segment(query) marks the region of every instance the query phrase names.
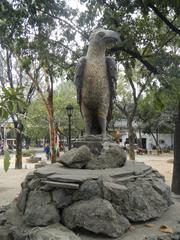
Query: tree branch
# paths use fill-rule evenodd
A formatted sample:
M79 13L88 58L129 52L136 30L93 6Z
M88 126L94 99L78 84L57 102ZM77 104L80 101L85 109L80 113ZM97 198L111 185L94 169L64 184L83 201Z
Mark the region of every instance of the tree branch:
M126 76L128 80L128 82L129 82L133 92L133 97L135 105L137 101L136 95L136 91L132 78L132 69L129 63L126 61L124 65L123 63L123 65L125 69Z
M30 103L35 90L35 86L34 82L32 82L28 92L27 94L26 101L29 105Z
M120 111L125 114L126 118L128 116L128 112L126 111L125 106L123 108L116 100L115 104Z
M12 66L11 57L11 53L9 53L9 52L6 48L6 53L7 67L7 74L9 83L11 88L14 88L12 76Z
M36 8L37 10L55 19L57 19L65 24L71 28L72 28L76 31L82 35L87 39L89 38L87 37L89 37L87 33L78 29L77 27L72 21L70 22L67 20L60 17L55 16L52 14L48 12L41 10L43 9Z
M167 25L170 29L180 35L180 30L169 21L158 9L158 8L153 5L155 4L149 3L148 5L150 9L152 9L155 14Z
M146 60L144 59L142 55L140 55L140 53L136 51L132 51L131 49L122 47L114 47L113 49L112 47L112 52L123 51L127 53L133 57L134 58L138 60L151 72L155 74L158 74L158 72L156 68L157 67L155 67Z
M48 111L49 108L48 103L44 95L42 90L40 88L36 80L31 74L30 72L27 72L27 74L34 84L43 101Z

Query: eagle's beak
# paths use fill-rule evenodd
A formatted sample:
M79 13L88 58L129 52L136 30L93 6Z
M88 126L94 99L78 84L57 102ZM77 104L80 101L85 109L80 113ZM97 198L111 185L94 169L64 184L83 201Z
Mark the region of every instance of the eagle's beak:
M107 44L112 43L120 43L121 42L119 34L117 32L110 30L106 30L105 33L104 37L105 41Z

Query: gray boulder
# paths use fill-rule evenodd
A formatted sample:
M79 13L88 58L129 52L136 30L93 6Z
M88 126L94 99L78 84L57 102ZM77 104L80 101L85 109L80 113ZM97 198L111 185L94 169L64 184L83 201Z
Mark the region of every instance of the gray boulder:
M24 220L27 225L32 226L46 226L50 224L59 222L60 219L58 210L56 209L54 205L51 201L51 198L50 193L46 192L38 191L32 191L31 193L30 191L28 198L25 211L24 214Z
M58 225L54 225L43 228L37 228L33 229L29 235L29 240L64 240L79 240L81 239L70 230L63 226L64 225L56 224Z
M57 208L63 208L71 204L72 203L72 199L74 190L64 189L55 189L52 193L52 198Z
M8 229L9 231L9 239L18 240L26 240L27 238L26 239L27 233L27 231L21 227L22 228L15 226L13 226Z
M96 182L98 181L92 180L87 180L84 182L83 183L78 190L74 192L73 196L73 200L75 201L80 200L87 200L93 197L100 197L102 195L100 187L98 183Z
M19 195L17 203L17 206L20 211L24 213L25 207L26 207L26 203L29 191L28 188L22 188L22 189Z
M25 180L23 180L25 181L21 183L22 188L27 188L27 185L30 180L34 178L34 172L29 172L26 176Z
M166 186L162 179L156 179L152 185L152 181L145 178L140 178L134 181L129 182L124 185L120 185L115 183L104 182L103 185L104 198L110 201L118 213L123 215L131 221L136 222L149 220L154 218L159 217L163 214L163 212L167 210L170 203L170 192L169 187Z
M138 179L134 182L131 182L127 184L128 189L129 193L129 201L126 206L127 214L127 218L133 221L144 221L155 218L159 217L168 209L169 203L169 196L168 199L167 199L154 188L153 188L151 183L147 180L143 179ZM170 197L170 192L169 190L169 194L167 193Z
M165 184L165 180L164 180L161 178L154 178L152 181L152 185L154 190L162 196L162 198L166 200L167 201L167 205L170 206L172 203L171 197L170 188L169 186Z
M91 169L97 169L114 168L121 167L125 164L126 160L126 153L121 147L116 144L110 143L104 143L103 146L103 148L100 155L95 158L92 158L88 163L86 167L86 168Z
M78 148L74 148L62 155L61 159L60 157L60 162L65 166L71 168L81 168L85 167L89 160L90 161L93 157L88 147L84 145Z
M41 186L41 179L36 177L34 178L28 182L27 187L28 185L28 187L31 191L36 190L38 190Z
M128 188L124 185L119 184L111 182L109 182L105 181L104 183L103 181L103 188L104 198L110 201L115 208L117 209L118 213L126 216L127 214L127 210L126 205L128 204L129 200L129 195Z
M0 240L9 240L9 239L8 235L9 237L9 233L6 227L2 226L0 226Z
M118 237L124 234L128 229L130 225L128 220L122 216L118 215L117 213L112 206L111 203L106 200L104 200L99 198L95 198L90 200L84 201L83 200L75 203L68 207L63 210L62 215L62 219L64 223L68 228L73 229L77 227L81 227L95 233L101 233L111 237Z
M7 223L7 217L6 219L5 213L0 213L0 226L5 225L6 221Z

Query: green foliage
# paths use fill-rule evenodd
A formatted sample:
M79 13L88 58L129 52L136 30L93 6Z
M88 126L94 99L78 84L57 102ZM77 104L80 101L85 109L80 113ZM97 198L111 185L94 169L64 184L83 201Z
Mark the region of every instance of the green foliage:
M30 149L26 149L28 150L23 150L22 155L25 157L30 157L34 156L34 152Z
M141 124L141 128L144 133L150 133L158 131L165 132L165 133L174 131L174 126L177 109L177 106L175 102L170 101L161 89L159 91L155 90L151 90L151 91L147 96L142 99L141 100L138 107L138 112L136 118Z
M67 133L68 125L68 118L66 110L66 107L69 103L73 105L74 109L72 119L72 129L74 137L81 132L79 131L84 128L82 117L80 113L79 105L77 104L75 87L72 81L68 81L59 85L59 86L55 92L54 97L54 110L55 108L54 116L55 120L58 124L58 127L62 130L64 135L68 134ZM25 129L25 134L31 138L35 140L35 139L48 138L49 134L48 133L48 119L46 110L41 100L37 99L33 101L32 102L29 108L27 116L24 123Z
M82 129L84 128L82 117L80 113L79 105L77 104L76 95L76 90L74 84L70 81L69 81L60 85L58 90L56 94L55 95L55 99L54 103L55 107L55 117L57 124L58 122L59 127L67 130L68 128L68 118L66 110L66 106L69 104L73 105L74 110L73 113L72 120L72 124L74 131L78 133Z
M18 88L3 88L2 90L0 104L0 115L1 117L6 119L8 118L10 114L20 112L18 113L24 112L27 106L25 100L24 101L24 96L22 92L24 90L20 87L16 87Z
M155 117L159 119L156 115L160 115L161 111L166 111L168 106L170 106L170 111L176 108L180 98L180 88L179 55L178 51L179 45L179 32L178 28L179 24L179 5L178 1L173 1L167 0L163 1L157 0L146 0L142 1L136 0L118 1L120 0L106 1L97 0L99 1L83 0L83 1L92 12L96 12L96 20L99 15L97 26L98 25L117 31L120 35L121 43L107 52L115 55L118 62L123 64L128 62L133 71L132 78L136 91L141 88L148 78L150 78L151 87L144 89L143 95L148 93L153 86L154 96L156 100L156 104L151 104L151 99L146 100L146 106L144 110L141 109L144 115L144 116ZM133 98L132 91L129 91L130 86L124 78L125 74L120 74L119 79L118 91L120 103L125 103L121 109L128 105L127 114L128 115L132 109ZM90 14L89 10L85 14L87 19ZM146 109L149 113L147 115Z
M6 151L5 149L4 154L4 168L5 172L7 172L9 168L10 164L10 159L11 161L10 155L7 149Z
M21 63L22 67L26 72L35 71L39 68L49 74L55 77L62 75L63 68L67 70L70 62L70 57L73 52L73 49L76 44L75 40L76 28L73 27L72 21L77 14L77 11L71 8L62 0L58 0L46 1L42 0L36 1L20 1L22 0L12 1L2 0L0 6L0 33L1 31L0 42L1 46L8 49L18 57L18 59Z
M44 105L41 100L35 99L37 100L32 101L31 105L29 107L27 115L25 119L24 120L24 124L25 134L33 140L39 139L46 138L49 136L48 129L48 118L46 110Z

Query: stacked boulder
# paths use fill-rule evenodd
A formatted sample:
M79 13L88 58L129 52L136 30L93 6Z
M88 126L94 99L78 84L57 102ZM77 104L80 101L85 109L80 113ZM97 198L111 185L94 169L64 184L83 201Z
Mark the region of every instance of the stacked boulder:
M70 151L65 154L60 158L60 162L65 166L69 168L90 169L97 169L116 168L121 167L125 164L126 160L126 153L119 145L111 143L105 143L101 145L102 147L100 151L96 153L92 153L92 152L88 146L84 145L83 145L78 148L74 148Z
M28 174L22 185L22 189L15 206L16 216L16 220L12 222L13 217L8 217L10 209L0 214L0 225L7 230L9 236L13 236L13 238L8 237L3 239L0 230L0 239L29 240L49 239L60 240L80 240L80 238L72 231L76 229L84 229L94 233L116 238L122 236L130 227L132 223L142 222L159 217L166 211L171 203L169 187L165 183L163 177L156 171L142 163L137 163L130 161L126 161L126 156L121 148L108 144L102 148L100 154L93 154L87 146L82 146L76 149L73 149L62 156L60 162L37 169L33 172ZM17 217L18 215L21 223L17 226Z

